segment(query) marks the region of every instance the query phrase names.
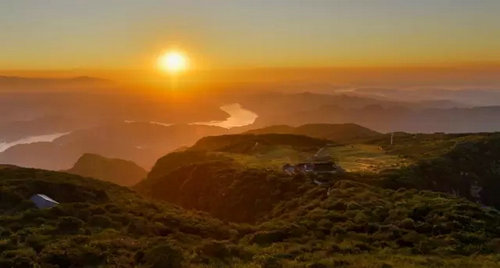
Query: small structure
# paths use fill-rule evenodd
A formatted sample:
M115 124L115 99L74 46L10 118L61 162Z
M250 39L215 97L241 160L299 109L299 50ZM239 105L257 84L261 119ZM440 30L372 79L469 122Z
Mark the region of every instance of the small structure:
M287 163L288 164L285 164L282 168L283 172L287 174L288 175L294 175L295 173L295 166L292 165Z
M43 194L34 194L30 199L37 207L37 208L41 209L46 208L50 208L58 205L60 203Z
M295 173L308 173L313 172L314 169L314 165L311 163L299 163L295 165Z

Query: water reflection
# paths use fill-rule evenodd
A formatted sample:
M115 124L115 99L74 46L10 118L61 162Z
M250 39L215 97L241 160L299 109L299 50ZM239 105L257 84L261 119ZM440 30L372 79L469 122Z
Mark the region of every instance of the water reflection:
M249 110L245 109L238 103L234 103L232 104L224 105L219 108L230 115L226 120L220 121L215 120L206 122L196 122L192 124L204 125L217 126L225 128L239 127L249 125L254 123L258 116L257 114Z

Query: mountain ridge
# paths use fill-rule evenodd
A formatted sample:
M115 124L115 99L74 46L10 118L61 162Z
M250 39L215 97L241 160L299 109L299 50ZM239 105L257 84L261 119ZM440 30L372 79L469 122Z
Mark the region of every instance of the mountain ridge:
M71 169L64 171L69 173L86 177L91 177L115 183L116 184L124 186L130 186L134 185L146 177L147 171L133 162L116 158L108 158L97 154L85 153L76 162Z

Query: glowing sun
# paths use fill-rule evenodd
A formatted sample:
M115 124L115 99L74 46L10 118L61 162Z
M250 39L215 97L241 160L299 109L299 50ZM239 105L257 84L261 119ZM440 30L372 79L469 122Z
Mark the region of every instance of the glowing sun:
M165 53L158 58L158 65L160 69L169 73L173 74L181 72L186 70L188 66L188 60L186 56L181 52L175 51L170 51Z

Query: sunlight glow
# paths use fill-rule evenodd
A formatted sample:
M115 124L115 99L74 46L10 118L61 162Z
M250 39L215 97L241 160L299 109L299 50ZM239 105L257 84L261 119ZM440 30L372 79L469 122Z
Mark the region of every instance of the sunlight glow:
M177 51L170 51L165 53L158 58L158 65L160 69L167 72L171 74L175 74L186 70L188 66L188 60L186 56L181 52Z

